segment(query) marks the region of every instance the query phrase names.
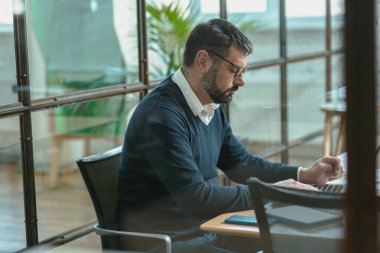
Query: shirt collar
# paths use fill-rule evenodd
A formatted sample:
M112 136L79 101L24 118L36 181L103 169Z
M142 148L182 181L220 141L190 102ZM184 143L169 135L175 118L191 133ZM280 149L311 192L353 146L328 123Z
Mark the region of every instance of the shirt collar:
M184 96L186 101L194 115L200 117L203 122L207 125L211 120L214 114L214 111L221 105L213 103L203 106L198 98L192 89L190 85L183 74L181 68L180 68L172 75L172 79L179 87Z

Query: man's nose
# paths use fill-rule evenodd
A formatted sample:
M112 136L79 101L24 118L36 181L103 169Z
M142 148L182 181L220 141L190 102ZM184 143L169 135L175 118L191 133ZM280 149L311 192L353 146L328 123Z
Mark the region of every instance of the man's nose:
M244 73L243 73L239 75L234 78L234 82L233 83L234 85L243 86L245 85Z

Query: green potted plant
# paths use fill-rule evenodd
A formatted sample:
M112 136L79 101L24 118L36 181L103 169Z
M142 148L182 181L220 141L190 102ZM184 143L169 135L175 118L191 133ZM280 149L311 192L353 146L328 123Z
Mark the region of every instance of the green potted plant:
M166 66L163 69L161 65L153 65L154 74L155 72L160 76L166 76L177 70L182 64L182 57L184 45L187 37L197 19L195 13L191 11L191 8L182 8L179 1L158 5L154 2L147 5L146 7L148 15L148 41L149 49L158 55Z

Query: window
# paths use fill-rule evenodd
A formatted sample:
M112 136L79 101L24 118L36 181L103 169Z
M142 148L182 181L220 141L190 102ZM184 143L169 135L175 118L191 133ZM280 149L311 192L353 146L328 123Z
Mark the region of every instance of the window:
M1 5L0 12L0 28L6 26L10 26L12 23L13 18L12 11L12 0L0 0L0 7Z
M287 17L320 17L325 15L326 5L325 0L315 0L311 1L297 0L286 0L286 13ZM338 15L343 13L343 1L341 0L331 1L331 13L334 17L334 15Z
M248 4L246 0L234 0L232 1L227 1L227 6L229 13L244 13L261 12L265 12L267 9L267 0L259 0L253 1ZM201 12L206 14L215 13L219 13L219 1L217 0L214 0L210 1L201 1Z

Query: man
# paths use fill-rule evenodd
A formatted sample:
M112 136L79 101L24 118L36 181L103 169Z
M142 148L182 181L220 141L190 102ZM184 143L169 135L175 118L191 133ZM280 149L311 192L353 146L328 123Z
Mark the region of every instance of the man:
M323 184L342 175L342 170L339 159L331 157L325 157L319 160L310 168L305 168L270 162L251 155L236 139L219 104L230 102L239 88L245 84L244 75L249 55L252 51L252 45L248 38L229 22L221 19L213 19L195 27L189 36L185 46L183 67L162 82L159 86L143 99L136 109L130 121L125 137L120 171L118 220L120 229L167 234L173 239L173 252L242 252L253 248L238 242L238 248L230 241L212 234L200 231L199 227L204 221L222 213L252 209L251 196L245 183L247 178L254 176L264 181L290 187L313 189L310 183ZM231 179L242 184L237 186L221 186L218 179L217 166ZM126 239L121 243L137 247L150 245L147 240Z

